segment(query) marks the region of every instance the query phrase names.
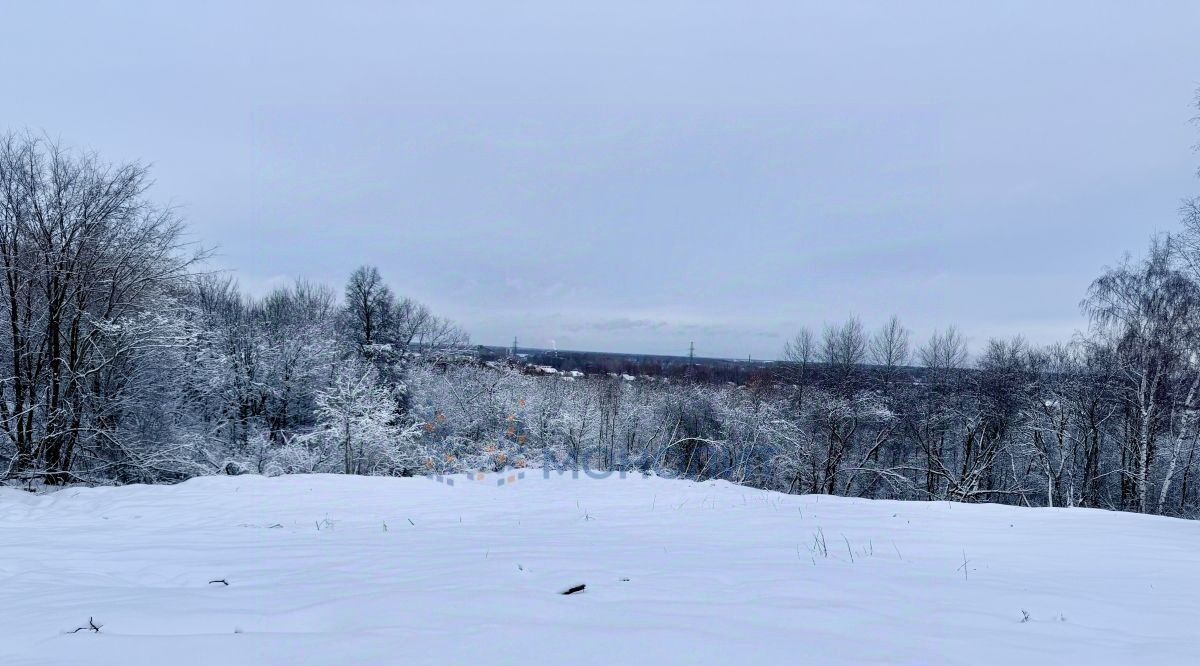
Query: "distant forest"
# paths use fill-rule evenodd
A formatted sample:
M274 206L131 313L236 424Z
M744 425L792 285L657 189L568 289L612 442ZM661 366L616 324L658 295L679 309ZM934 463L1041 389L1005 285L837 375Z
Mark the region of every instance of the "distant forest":
M569 350L553 350L528 348L501 347L478 345L473 352L480 360L489 361L517 359L529 365L550 367L562 371L579 371L588 374L623 374L643 378L690 379L706 383L719 382L745 383L764 380L772 377L772 361L649 354L639 354Z
M1091 324L1068 341L1039 348L1019 338L988 340L974 357L954 327L916 341L897 317L873 331L854 319L799 332L773 363L538 352L474 346L460 327L391 288L376 267L360 266L338 289L302 280L261 297L246 295L232 279L202 270L205 255L184 241L184 226L172 211L147 199L149 172L141 164L110 164L95 155L62 148L32 135L12 133L0 138L0 480L27 485L162 483L207 474L327 472L405 476L544 466L650 472L696 479L724 479L761 488L864 497L998 502L1034 506L1083 506L1193 517L1200 513L1200 198L1183 202L1180 231L1152 238L1146 251L1106 269L1079 298Z

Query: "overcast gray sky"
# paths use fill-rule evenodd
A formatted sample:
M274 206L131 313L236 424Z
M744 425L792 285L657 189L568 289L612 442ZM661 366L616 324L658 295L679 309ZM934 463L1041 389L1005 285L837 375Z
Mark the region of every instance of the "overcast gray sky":
M1200 79L1200 2L824 2L607 2L188 3L2 3L0 130L31 128L115 160L141 159L154 165L156 199L177 204L198 241L219 247L217 260L254 293L301 276L337 285L357 264L376 263L394 288L461 322L478 342L602 350L683 353L692 339L702 355L775 357L794 330L857 314L872 328L894 312L922 338L934 328L957 323L974 342L1021 333L1037 343L1068 337L1082 322L1077 303L1101 267L1144 248L1150 233L1175 229L1179 200L1200 190L1191 103Z

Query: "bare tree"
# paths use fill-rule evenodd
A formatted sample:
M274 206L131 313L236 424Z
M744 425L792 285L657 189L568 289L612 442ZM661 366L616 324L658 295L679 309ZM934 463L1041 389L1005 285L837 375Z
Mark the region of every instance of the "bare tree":
M370 266L361 266L353 272L346 285L345 292L345 315L346 329L352 341L363 346L388 343L387 334L394 324L394 315L395 299L390 289L384 282L377 268Z
M836 391L847 393L854 391L856 381L867 353L867 337L860 320L854 316L839 325L827 325L822 338L820 357L831 374L831 379Z
M805 327L800 329L794 338L786 343L778 375L783 382L793 388L795 397L794 403L798 406L803 405L805 388L810 380L810 369L815 360L816 350L815 338L811 330Z
M396 304L394 320L395 332L394 337L396 342L401 348L419 350L430 352L457 352L469 344L469 336L459 327L449 320L436 315L425 305L409 298L403 298Z
M0 138L0 294L5 322L1 353L11 374L0 387L0 427L18 451L8 474L37 474L56 484L68 480L80 439L104 437L88 399L104 393L98 381L103 370L122 356L98 353L124 322L150 310L180 282L195 257L184 253L180 223L170 210L155 207L143 197L150 182L145 167L138 164L106 165L90 154L72 152L32 136L10 134Z
M881 370L885 385L889 387L894 380L898 369L902 367L908 363L910 351L909 346L910 332L900 324L898 317L893 315L884 326L880 328L872 338L869 344L870 359Z
M943 331L934 333L923 347L918 352L919 359L922 365L930 370L942 372L953 371L965 366L969 357L966 341L956 327L950 326Z
M1197 309L1200 304L1200 288L1178 268L1176 244L1169 237L1152 241L1148 257L1140 262L1126 261L1093 281L1084 305L1095 325L1104 328L1118 340L1118 363L1124 378L1124 395L1129 410L1131 426L1126 440L1123 497L1127 507L1143 512L1150 509L1151 468L1156 459L1158 436L1169 415L1166 393L1174 374L1190 365L1192 350L1190 343L1196 336Z

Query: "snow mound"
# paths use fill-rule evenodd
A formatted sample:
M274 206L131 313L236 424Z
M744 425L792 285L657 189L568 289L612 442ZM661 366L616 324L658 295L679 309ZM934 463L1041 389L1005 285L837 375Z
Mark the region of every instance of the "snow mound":
M599 479L530 471L517 475L431 480L340 476L212 477L170 486L70 489L43 495L0 489L0 664L529 664L768 664L1193 663L1200 649L1194 620L1200 616L1200 523L1092 510L879 501L762 492L722 482L695 483L634 475Z

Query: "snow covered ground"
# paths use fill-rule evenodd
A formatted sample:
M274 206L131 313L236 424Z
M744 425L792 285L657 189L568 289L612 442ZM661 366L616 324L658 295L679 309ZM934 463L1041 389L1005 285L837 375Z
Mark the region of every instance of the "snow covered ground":
M1200 656L1200 523L1102 511L876 501L767 493L723 483L695 483L653 478L549 478L532 470L517 482L498 487L493 475L482 482L328 476L199 478L176 486L69 489L45 495L0 489L0 664L569 664L1120 663L1195 663ZM68 633L92 617L101 628ZM562 589L586 583L583 593L563 596Z

